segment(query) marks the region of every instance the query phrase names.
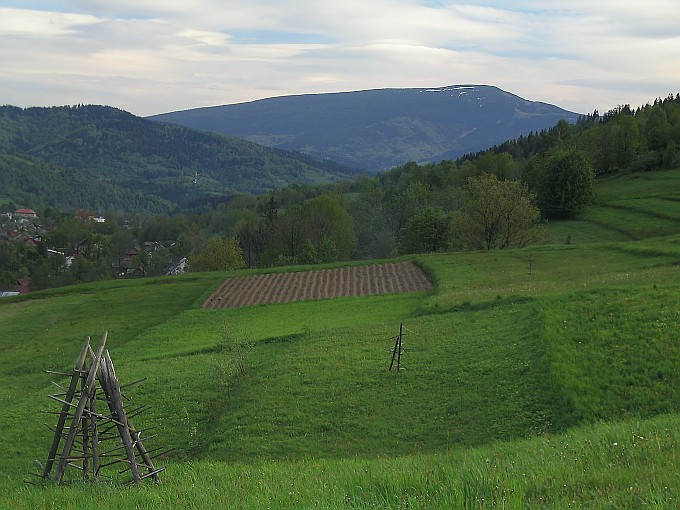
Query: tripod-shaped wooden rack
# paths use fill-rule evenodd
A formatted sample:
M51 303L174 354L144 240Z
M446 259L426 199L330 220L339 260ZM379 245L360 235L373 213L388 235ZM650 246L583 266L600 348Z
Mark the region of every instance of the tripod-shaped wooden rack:
M123 464L122 474L129 470L132 476L131 483L137 484L149 477L159 484L158 474L166 468L155 469L152 459L166 452L150 455L162 449L146 450L142 442L140 430L136 430L129 419L149 408L144 405L127 414L123 404L123 396L109 352L105 348L108 334L104 333L96 352L91 349L89 337L81 351L72 374L58 374L72 377L68 388L53 383L63 391L48 397L62 404L56 428L49 427L55 433L47 461L43 467L42 477L46 479L52 478L56 483L61 483L68 468L81 469L84 480L98 480L102 468L117 464ZM107 410L99 413L97 404L105 401ZM122 444L110 444L117 439L122 440ZM56 464L56 472L52 476L52 470ZM110 445L105 450L102 445ZM137 381L126 386L141 382Z

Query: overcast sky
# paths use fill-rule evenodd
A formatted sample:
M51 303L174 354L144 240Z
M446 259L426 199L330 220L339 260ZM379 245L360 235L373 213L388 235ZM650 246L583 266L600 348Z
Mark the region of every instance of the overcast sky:
M0 103L28 107L85 103L115 106L140 116L204 106L234 103L281 95L346 91L377 88L434 87L458 84L490 84L531 100L544 101L581 113L606 110L627 103L634 107L680 91L680 7L677 0L495 0L249 0L244 2L229 0L0 0Z

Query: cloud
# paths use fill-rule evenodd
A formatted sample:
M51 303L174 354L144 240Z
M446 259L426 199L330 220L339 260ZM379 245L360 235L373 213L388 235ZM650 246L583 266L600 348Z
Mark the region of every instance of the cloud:
M31 36L39 38L46 38L58 36L65 36L75 33L79 27L97 24L102 21L98 18L87 14L33 11L9 8L0 8L0 33L15 36Z
M0 8L0 92L6 102L19 105L85 103L111 104L141 115L201 106L245 101L276 95L392 87L432 87L462 83L493 84L530 99L546 101L580 112L607 109L623 102L636 105L677 90L679 81L680 41L676 35L680 17L674 0L650 0L643 4L626 0L584 0L535 2L527 0L506 1L390 0L323 2L304 0L265 1L173 0L10 0L9 7Z

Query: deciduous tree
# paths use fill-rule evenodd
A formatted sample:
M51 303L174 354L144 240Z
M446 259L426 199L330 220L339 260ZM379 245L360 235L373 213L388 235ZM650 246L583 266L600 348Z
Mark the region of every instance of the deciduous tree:
M595 173L586 154L582 151L571 148L569 149L554 149L538 164L537 169L536 189L539 207L545 216L549 218L561 218L570 216L583 207L591 203L594 197L594 187Z
M354 230L351 216L334 197L327 195L321 195L303 203L300 211L303 223L303 234L305 238L309 239L316 249L319 259L323 262L330 262L334 260L342 260L349 259L356 246L357 240Z
M189 266L192 271L222 271L243 268L244 262L240 246L235 238L222 239L216 235L210 239L205 247L201 251L193 253L189 258Z
M454 213L452 224L453 234L464 249L482 250L500 249L525 246L539 239L543 234L540 224L540 212L535 203L535 195L525 184L518 181L498 180L495 175L484 174L478 177L470 177L465 188L467 198L461 210Z
M449 246L450 238L450 216L440 207L429 206L408 220L407 224L401 237L401 253L424 253L441 251L445 249Z

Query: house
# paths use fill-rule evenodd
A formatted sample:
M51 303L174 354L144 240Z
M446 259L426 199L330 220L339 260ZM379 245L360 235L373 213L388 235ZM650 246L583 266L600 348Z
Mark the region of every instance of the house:
M145 240L143 249L147 251L149 253L154 253L164 248L163 244L157 241L146 241Z
M20 234L17 239L20 240L23 245L27 247L31 247L35 248L39 246L40 244L40 239L38 238L23 234Z
M132 268L133 263L133 259L139 255L141 250L135 246L133 246L127 250L125 254L122 258L120 266L121 268L128 269Z
M168 276L184 274L188 268L188 261L186 257L182 257L178 262L170 266L166 270L165 275Z
M30 290L30 278L24 278L16 280L16 291L20 293L21 294L27 294Z
M14 214L21 217L28 218L35 218L37 217L37 213L31 209L27 208L21 208L16 210Z
M95 213L89 210L85 210L81 209L75 213L74 217L78 220L82 222L84 222L93 221L95 217Z

